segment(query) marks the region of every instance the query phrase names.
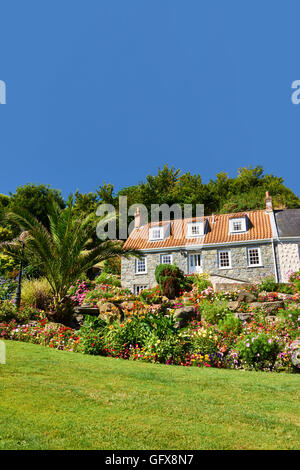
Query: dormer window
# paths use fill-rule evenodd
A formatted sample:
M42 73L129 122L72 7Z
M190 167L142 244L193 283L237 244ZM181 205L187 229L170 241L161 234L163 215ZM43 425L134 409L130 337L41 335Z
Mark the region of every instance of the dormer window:
M203 236L204 234L204 222L202 221L200 222L193 222L188 224L188 228L187 233L188 237L196 237Z
M238 218L233 218L229 220L229 231L231 234L238 233L242 233L247 231L246 217L240 217Z
M170 223L164 223L161 225L156 225L152 227L149 228L149 241L156 241L163 240L169 236L170 234Z
M162 227L152 227L154 228L150 228L149 239L152 240L159 240L163 239L163 231Z

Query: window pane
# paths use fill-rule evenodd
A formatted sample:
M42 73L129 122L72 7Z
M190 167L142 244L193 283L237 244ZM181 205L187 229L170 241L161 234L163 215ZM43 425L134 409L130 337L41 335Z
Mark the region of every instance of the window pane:
M228 251L224 251L219 253L219 259L220 267L230 267L230 256Z
M147 259L143 258L139 260L136 260L136 272L138 273L147 271L146 270L146 260Z
M248 250L249 258L249 265L256 265L260 264L259 249L255 248L257 249L250 249Z
M164 264L171 264L172 262L172 260L171 255L162 255L161 259L161 263Z
M242 229L242 223L240 222L233 222L233 230L236 231L241 231Z

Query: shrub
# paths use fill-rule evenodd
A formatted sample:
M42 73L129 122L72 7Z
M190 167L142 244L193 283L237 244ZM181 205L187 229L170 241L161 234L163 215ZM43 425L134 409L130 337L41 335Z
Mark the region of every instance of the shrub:
M240 319L236 317L231 313L229 313L223 319L219 320L218 325L218 329L223 332L227 333L229 335L233 335L238 336L240 333L242 329L242 323Z
M120 275L121 273L121 258L119 257L115 257L117 258L113 258L105 260L103 266L103 272L109 274Z
M261 281L257 287L258 292L266 291L267 292L276 292L277 290L277 284L274 278L268 277L270 278L266 278L262 281Z
M75 303L81 306L85 300L85 298L87 294L91 289L95 287L95 285L92 281L88 280L84 280L78 279L75 285L71 286L68 292L68 294L72 299Z
M207 355L213 355L217 354L218 350L218 337L214 328L211 327L207 328L201 328L197 329L191 337L191 348L193 353L199 354L199 353Z
M104 349L103 330L106 326L105 322L97 317L86 316L84 325L79 329L80 345L81 349L84 354L98 355L102 354Z
M199 305L199 313L201 314L205 321L211 324L218 324L219 321L224 318L229 313L228 306L228 302L224 301L210 302L209 300L205 299Z
M24 280L22 284L22 295L21 293L22 304L25 306L32 306L38 309L44 310L48 310L52 300L53 296L49 282L44 278L39 278L41 279Z
M294 323L298 323L300 320L300 308L291 308L287 309L281 309L279 312L279 316L285 320L290 321Z
M290 284L283 283L279 283L278 285L277 292L287 294L291 294L291 296L294 292L293 286Z
M141 291L138 297L142 302L147 304L149 305L153 304L157 304L161 302L161 298L162 294L160 290L159 286L157 286L151 289L145 289Z
M12 320L16 318L17 314L16 310L15 305L12 301L8 300L6 300L1 303L0 304L0 323L8 323Z
M273 338L265 333L264 332L260 333L255 332L244 337L237 342L236 347L239 354L239 358L247 365L255 369L272 369L276 360L278 354L280 350L281 346L278 340Z
M156 267L155 274L156 281L158 282L163 295L170 299L174 299L174 298L178 297L182 290L182 288L186 283L183 272L175 265L161 264Z
M192 280L198 292L199 293L200 293L205 290L209 287L212 287L212 284L209 279L209 275L205 273L200 273L202 274L194 275L192 276Z
M98 284L104 284L111 285L117 287L121 287L121 283L120 279L116 276L111 274L105 273L107 272L103 272L96 278L95 279L95 283Z
M297 292L300 292L300 270L299 270L296 272L291 274L288 281L292 283L294 287Z

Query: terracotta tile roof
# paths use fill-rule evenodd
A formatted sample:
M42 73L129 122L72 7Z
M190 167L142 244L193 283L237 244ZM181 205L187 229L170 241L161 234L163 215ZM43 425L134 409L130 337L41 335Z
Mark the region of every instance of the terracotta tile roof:
M259 210L236 214L223 214L204 217L206 224L205 235L194 238L187 236L187 223L202 220L204 218L181 219L163 222L170 224L170 235L163 240L159 241L149 241L149 228L155 225L150 223L132 231L124 246L126 248L142 250L177 247L196 245L218 244L234 242L258 240L268 239L272 238L272 231L269 214L262 210ZM234 234L229 234L229 219L235 216L240 217L247 215L248 219L248 231L244 233Z

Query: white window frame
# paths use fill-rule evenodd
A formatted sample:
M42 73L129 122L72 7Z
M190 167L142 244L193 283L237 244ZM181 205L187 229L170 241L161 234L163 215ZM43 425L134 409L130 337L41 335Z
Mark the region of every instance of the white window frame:
M194 264L192 266L190 259L191 261L192 257L196 257L200 256L200 264L198 265L197 266L202 267L203 260L202 258L202 254L200 253L192 253L188 255L188 258L189 268L194 266ZM195 265L196 267L196 263Z
M247 248L247 257L248 267L258 267L262 266L261 248L259 247L251 247ZM258 254L259 262L258 264L250 264L250 251L253 250L257 250Z
M137 258L135 261L135 273L136 275L143 274L147 274L147 257L145 256L140 259ZM143 271L138 270L139 262L141 261L144 260L145 266L145 270Z
M172 254L169 254L165 253L167 254L162 254L160 257L160 263L163 264L172 264L173 262L173 258ZM162 259L165 257L170 257L170 262L167 262L167 263Z
M231 218L229 221L229 233L232 234L237 234L247 232L247 224L246 217L238 217L236 218ZM234 224L236 223L241 223L241 229L239 230L234 230Z
M139 295L142 290L147 289L148 289L148 285L134 285L134 293L135 295Z
M149 240L152 241L163 240L164 236L163 231L163 227L155 226L156 227L151 227L149 230ZM159 237L154 237L154 231L159 231Z
M231 250L219 250L218 253L218 265L219 269L231 269L232 267L232 263ZM221 254L223 253L227 253L228 255L229 265L227 266L221 266Z
M198 222L192 222L188 223L187 228L188 228L187 232L187 236L192 238L196 238L204 235L204 222L202 221ZM196 233L192 233L193 227L195 227L199 228L199 233L195 234Z

